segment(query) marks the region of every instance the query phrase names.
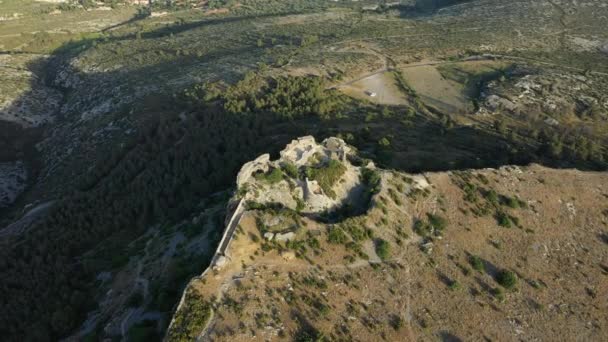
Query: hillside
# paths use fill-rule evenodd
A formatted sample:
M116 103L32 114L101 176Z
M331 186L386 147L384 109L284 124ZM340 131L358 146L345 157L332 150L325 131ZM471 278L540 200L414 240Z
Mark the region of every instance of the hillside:
M427 173L416 175L380 169L353 166L349 160L357 160L356 154L348 152L345 160L327 146L341 145L330 140L319 145L301 138L287 146L279 160L270 163L277 169L267 170L268 162L257 160L244 166L239 174L239 186L248 188L238 193L233 201L246 202L244 211L238 210L226 231L227 244L222 244L210 268L189 283L167 334L167 341L326 340L363 341L434 340L605 340L608 297L607 276L608 174L550 169L538 165L452 172ZM371 185L358 178L372 196L367 211L353 217L336 207L329 211L311 210L317 200L302 193L297 184L309 182L306 169L312 167L326 168L332 163L340 163L353 174L371 172L378 183ZM315 195L328 198L327 189L337 193L351 189L349 171L345 171ZM297 208L291 204L292 197L304 203ZM291 169L298 172L284 172L275 179L276 171Z
M519 166L523 177L534 172L558 179L574 173L584 178L569 190L557 188L556 183L521 183L521 201L537 200L550 221L560 210L554 203L573 203L578 219L603 220L601 202L578 203L567 198L593 195L608 167L608 8L603 0L406 0L402 1L264 0L160 1L134 0L0 0L0 290L0 336L7 341L103 340L156 341L164 337L188 282L215 261L213 251L227 243L222 235L235 208L247 209L242 218L242 230L256 215L270 226L279 214L321 231L306 255L320 259L311 249L336 250L337 264L368 270L364 253L377 262L372 242L381 237L393 256L402 252L417 263L446 262L434 254L446 247L435 239L431 259L418 252L421 237L411 233L413 219L422 219L418 231L428 230L426 212L438 214L449 221L443 234L455 241L468 237L474 245L495 237L472 236L458 225L491 229L495 222L515 226L516 217L527 225L491 233L542 241L552 235L548 222L534 220L532 205L517 210L496 204L518 195L515 185L498 182L493 172L515 175ZM435 208L416 196L421 211L406 207L409 183L386 194L391 171L415 182L432 181L426 192L445 191L451 202L438 199ZM326 228L353 221L374 230L348 249L326 243ZM517 272L517 265L498 259L499 248L479 245L479 253L488 264L487 273L473 273L494 290L492 263ZM328 157L283 165L276 160L298 155L279 152L302 144ZM429 327L459 316L434 310L424 320ZM488 186L467 176L478 172L488 177L497 193L484 200ZM402 224L401 249L382 221ZM463 194L449 190L458 184L475 205L457 205L468 213L453 210ZM440 270L464 288L475 278L458 277L446 267ZM591 328L571 328L591 340L602 335ZM466 340L466 329L455 323L449 332ZM389 204L397 197L405 214L400 218ZM257 175L238 176L244 164L258 170ZM264 243L268 258L284 246ZM514 243L513 252L527 254L527 245ZM382 175L383 199L376 195L378 175ZM445 288L429 277L429 291ZM537 270L539 278L546 282L555 277ZM266 239L258 232L259 241L247 246L256 249ZM271 241L294 236L280 231ZM597 230L599 244L606 233L601 226ZM328 326L318 325L326 335L333 332ZM449 174L445 186L436 177ZM453 257L466 266L462 253ZM327 313L335 325L336 312ZM586 259L582 256L559 267ZM549 308L549 294L542 304ZM604 251L596 246L589 253Z

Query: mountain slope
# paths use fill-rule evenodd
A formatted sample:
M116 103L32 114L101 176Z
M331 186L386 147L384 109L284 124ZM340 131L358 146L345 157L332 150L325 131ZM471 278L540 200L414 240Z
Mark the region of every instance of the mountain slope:
M167 335L168 341L205 340L229 341L262 340L405 340L428 339L472 340L567 339L604 340L606 336L607 275L608 175L574 170L557 170L534 165L528 166L415 175L376 169L379 181L368 211L359 216L350 216L337 209L330 216L289 209L289 196L299 196L298 186L282 186L304 178L285 174L270 186L266 180L252 179L247 192L241 192L236 201L249 201L248 209L238 216L238 230L226 234L231 241L226 250L220 249L213 265L188 285ZM299 164L284 152L275 165ZM242 180L256 170L247 165L238 176ZM346 184L338 178L332 188L338 191ZM268 197L285 198L284 207ZM299 166L301 172L309 165L305 160ZM293 150L294 141L286 151Z

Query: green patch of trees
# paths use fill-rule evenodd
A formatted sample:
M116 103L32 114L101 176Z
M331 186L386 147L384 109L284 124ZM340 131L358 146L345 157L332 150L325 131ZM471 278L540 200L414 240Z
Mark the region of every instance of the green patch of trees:
M272 79L265 79L253 73L248 73L244 79L232 86L224 86L225 90L220 90L220 85L214 84L207 84L195 86L184 93L185 99L194 104L204 104L210 101L219 101L228 113L237 114L272 114L281 118L292 119L310 115L314 115L323 118L329 118L338 112L342 105L343 101L336 91L327 89L322 79L318 77L301 77L283 76Z

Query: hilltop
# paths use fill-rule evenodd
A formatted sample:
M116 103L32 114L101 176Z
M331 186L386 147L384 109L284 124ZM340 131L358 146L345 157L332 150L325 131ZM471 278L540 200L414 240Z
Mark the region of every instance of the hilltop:
M167 341L208 340L224 341L267 340L342 340L346 341L439 339L460 340L572 339L601 340L606 337L607 313L602 309L607 303L606 228L608 224L608 176L604 173L551 169L536 165L525 167L507 166L497 169L411 174L375 168L369 161L358 160L355 151L339 139L330 138L318 145L310 136L292 141L274 162L265 155L244 165L238 176L239 192L235 195L223 241L209 268L188 285L167 333ZM365 201L366 210L351 215L338 207L316 206L321 197L328 203L360 185L365 189L354 195ZM327 185L319 188L308 177L311 167L322 172L338 162L343 166ZM308 198L306 188L312 183L314 196ZM365 182L361 174L372 173Z
M549 213L555 196L595 221L603 219L598 202L580 203L567 199L587 197L608 167L608 7L603 0L560 1L556 0L406 0L402 1L262 0L167 1L121 0L78 1L0 0L0 186L0 335L5 340L104 340L155 341L163 338L189 280L217 262L235 263L213 253L231 240L221 239L234 214L260 241L248 245L271 257L287 251L286 241L309 231L297 228L305 223L321 232L312 241L290 247L296 264L303 245L317 264L329 253L314 254L313 249L336 252L335 264L368 267L367 255L377 265L376 241L393 256L408 252L407 258L424 262L416 251L433 249L429 264L446 262L433 254L443 249L435 227L445 225L444 237L477 239L459 225L494 229L496 224L514 227L522 220L524 229L497 230L506 236L549 239L553 231L533 219L531 207L513 210L518 181L508 185L495 174L517 174L516 164L533 193L519 197L522 201L534 200ZM514 271L518 266L499 256L497 247L480 245L478 252L484 260ZM578 192L564 193L552 182L534 182L531 173L540 174L539 179L581 179ZM343 227L342 243L328 245L325 235L333 225ZM442 314L429 303L428 326L458 314ZM496 184L468 178L451 194L458 177L481 174ZM492 270L479 279L495 290ZM476 204L454 206L460 201L459 192ZM391 232L383 222L399 224L402 232ZM518 242L512 250L524 254L529 246ZM238 173L248 162L255 174ZM427 193L438 198L434 206L424 200ZM421 281L443 290L433 277ZM465 338L464 328L453 327L453 334ZM442 184L438 175L450 175L451 182ZM391 185L393 175L407 184ZM254 228L252 221L260 221L268 228ZM472 278L457 279L456 289ZM554 274L538 272L543 281ZM597 336L592 320L589 336ZM496 240L481 234L478 241ZM439 203L444 190L449 201ZM333 329L318 325L325 334ZM563 263L578 263L582 256ZM422 235L410 233L413 225Z

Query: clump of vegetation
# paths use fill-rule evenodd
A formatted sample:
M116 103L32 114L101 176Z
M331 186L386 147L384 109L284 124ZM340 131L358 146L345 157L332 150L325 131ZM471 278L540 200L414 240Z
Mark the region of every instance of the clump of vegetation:
M520 202L517 198L511 197L510 197L506 199L506 203L508 207L515 209L521 208L520 207Z
M493 289L492 288L491 294L497 299L502 302L505 298L504 296L504 292L501 287L497 287Z
M266 173L259 173L255 175L255 179L262 180L270 184L275 184L283 180L284 176L283 172L280 168L275 168L270 171Z
M336 194L332 189L334 185L343 175L346 171L346 167L342 163L337 160L331 159L325 166L319 167L306 167L306 173L307 177L312 180L316 180L321 188L327 196L336 199Z
M505 213L501 211L496 214L496 219L499 226L506 228L511 228L512 224L512 222L510 216Z
M403 320L399 315L393 314L390 319L389 323L394 330L398 331L403 325Z
M479 256L471 255L469 258L469 262L471 265L476 271L483 272L485 271L485 265L483 261Z
M172 329L167 332L167 338L172 341L190 341L196 339L198 335L205 325L211 314L211 307L210 303L194 290L190 288L186 290L184 305L175 313Z
M376 253L380 259L385 260L387 260L390 256L390 244L385 240L381 239L377 239L375 245Z
M437 231L442 232L447 226L448 221L445 218L438 215L432 214L427 214L429 221L430 225Z
M452 281L451 281L448 287L450 290L455 291L460 289L461 287L460 283L458 281L454 280Z
M362 168L361 173L362 171L362 177L363 183L367 185L368 190L371 194L375 194L380 191L381 177L380 173L376 170L366 168Z
M296 179L299 177L299 172L297 166L290 162L285 162L282 166L282 171L290 177Z
M335 226L331 228L330 227L328 234L328 242L334 244L345 244L348 240L348 239L345 233L341 227Z
M273 114L281 118L292 119L308 115L317 115L323 118L329 118L340 106L342 102L336 91L327 91L322 79L318 77L302 77L286 76L268 80L254 73L249 73L239 82L223 91L219 91L219 85L213 84L200 85L185 92L186 98L189 102L202 105L215 101L219 101L225 110L231 114L254 113L266 113Z
M516 286L517 282L517 277L514 272L512 272L508 270L503 270L497 274L496 277L496 281L502 286L507 289L512 289Z
M421 219L415 221L413 229L415 233L423 237L440 236L447 226L448 222L446 218L435 214L428 213L427 216L428 221Z
M512 216L508 214L503 211L498 211L495 216L496 217L496 221L500 227L510 228L514 225L519 227L519 218Z

